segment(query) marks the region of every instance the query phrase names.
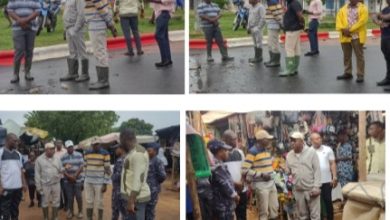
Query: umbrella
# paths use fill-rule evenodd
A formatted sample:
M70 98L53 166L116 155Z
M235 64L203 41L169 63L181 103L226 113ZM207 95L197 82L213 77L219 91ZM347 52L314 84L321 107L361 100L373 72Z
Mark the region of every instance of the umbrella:
M24 128L25 131L32 135L37 136L42 139L45 139L48 135L49 133L47 131L37 128L31 127L28 127Z
M79 148L84 150L90 147L93 140L98 139L96 138L100 138L98 136L95 136L88 138L80 142L79 141L78 147L79 145Z
M22 127L15 122L16 121L11 120L7 120L3 125L2 128L3 126L6 130L7 128L7 133L13 133L17 136L19 136L23 134L23 132Z

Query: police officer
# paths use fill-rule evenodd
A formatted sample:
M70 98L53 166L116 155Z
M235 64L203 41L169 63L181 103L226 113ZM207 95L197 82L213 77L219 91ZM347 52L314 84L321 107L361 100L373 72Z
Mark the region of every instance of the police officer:
M161 189L160 185L166 178L166 174L164 165L162 161L156 156L158 152L160 145L157 143L153 143L147 146L147 151L149 155L149 170L147 180L151 193L151 200L147 203L145 216L145 220L154 220L155 216L155 208L157 204L158 198L158 194L160 193Z

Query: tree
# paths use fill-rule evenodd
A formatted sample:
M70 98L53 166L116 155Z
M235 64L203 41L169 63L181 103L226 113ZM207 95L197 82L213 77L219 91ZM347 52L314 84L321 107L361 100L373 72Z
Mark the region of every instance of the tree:
M137 118L132 118L127 121L123 122L117 130L120 131L123 129L128 128L129 128L135 131L136 135L152 135L153 133L153 125Z
M26 114L25 117L27 120L24 126L30 127L34 127L45 130L49 132L49 138L53 138L65 140L71 139L76 144L85 139L96 135L99 136L112 132L113 125L118 121L119 117L115 112L111 111L34 111Z

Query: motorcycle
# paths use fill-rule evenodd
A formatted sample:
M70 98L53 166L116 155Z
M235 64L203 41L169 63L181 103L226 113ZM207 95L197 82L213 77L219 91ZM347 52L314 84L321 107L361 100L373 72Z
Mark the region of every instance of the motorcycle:
M233 3L236 7L237 5L237 10L236 15L233 22L233 31L236 31L241 25L245 30L248 23L249 11L250 10L243 5L245 4L244 0L234 0Z
M60 9L60 7L59 6L55 6L51 1L40 0L41 10L40 9L40 14L37 19L38 19L38 27L37 36L39 35L44 28L46 28L48 33L53 32L54 32L56 24L56 16Z

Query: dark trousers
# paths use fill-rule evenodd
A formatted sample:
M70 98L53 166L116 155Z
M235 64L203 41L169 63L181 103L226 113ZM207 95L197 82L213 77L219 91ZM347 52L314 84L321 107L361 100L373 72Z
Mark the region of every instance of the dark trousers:
M386 78L390 80L390 37L386 37L388 38L382 38L381 41L381 49L385 59L386 63Z
M41 202L41 196L39 192L37 191L36 190L36 186L34 185L29 185L28 187L29 193L29 197L31 202L34 202L35 197L35 193L37 198L39 205Z
M158 200L158 196L159 192L157 191L153 192L151 192L151 200L147 203L146 207L145 220L154 220L155 218L155 210Z
M19 205L21 201L22 197L22 189L14 189L10 190L4 190L3 194L1 197L0 215L2 220L17 220L19 215Z
M74 183L64 182L64 189L66 197L67 209L71 211L73 214L73 205L74 199L76 199L78 207L78 211L81 212L82 212L82 188L83 184L81 183Z
M32 63L33 56L33 52L35 40L36 32L32 30L16 30L18 31L13 31L13 41L15 53L14 56L14 74L19 74L21 62L23 57L25 58L25 72L28 73L30 72Z
M203 30L207 44L207 56L210 57L212 56L212 47L213 39L215 39L215 41L219 48L222 57L226 57L227 55L227 50L225 47L223 37L220 29L219 26L215 26L211 27L204 27Z
M311 52L317 52L319 51L318 44L318 35L317 37L319 23L317 19L312 19L309 23L308 35L310 43Z
M246 220L247 202L248 198L247 197L247 192L242 192L238 195L240 196L240 200L238 205L237 206L235 210L236 218L238 220Z
M68 208L67 203L68 205L67 200L65 188L65 184L64 179L61 179L60 185L61 185L60 203L60 208L64 208L66 209Z
M167 11L162 11L160 15L158 16L156 20L156 24L155 37L159 47L161 57L161 61L164 62L171 61L171 55L169 39L168 32L168 27L170 18L170 13Z
M137 50L139 52L142 50L141 41L138 29L138 17L136 16L132 16L134 17L120 17L120 22L123 33L126 40L127 48L128 48L128 52L131 53L133 52L131 34L133 34Z
M325 209L326 209L326 213L321 213L321 219L323 219L325 215L326 217L326 219L329 220L333 220L333 211L332 192L332 187L331 183L323 183L321 187L321 197L324 203Z

